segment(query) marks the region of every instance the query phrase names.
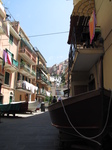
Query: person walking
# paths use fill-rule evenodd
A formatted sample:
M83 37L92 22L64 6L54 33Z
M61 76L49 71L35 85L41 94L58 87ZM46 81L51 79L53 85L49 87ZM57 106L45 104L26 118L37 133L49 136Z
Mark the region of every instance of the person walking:
M58 98L58 102L62 100L61 97L61 96Z
M54 95L52 102L52 103L56 103L57 101L56 97Z

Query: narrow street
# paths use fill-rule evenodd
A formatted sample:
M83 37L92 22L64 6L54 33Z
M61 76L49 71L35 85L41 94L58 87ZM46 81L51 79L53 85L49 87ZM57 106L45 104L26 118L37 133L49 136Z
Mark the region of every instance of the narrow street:
M3 117L1 118L0 129L0 150L37 150L35 149L42 150L59 150L59 143L58 134L58 130L53 127L52 128L48 111L44 111L46 112L38 112L33 115L26 114L26 115L16 115L15 117L11 116L7 117Z

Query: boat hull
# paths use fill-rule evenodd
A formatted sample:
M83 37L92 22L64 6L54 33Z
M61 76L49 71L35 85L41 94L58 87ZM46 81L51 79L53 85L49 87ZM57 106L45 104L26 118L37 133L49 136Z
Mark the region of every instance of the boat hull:
M8 104L0 104L0 112L3 114L7 113L5 114L10 114L23 113L27 111L28 109L28 102L24 102L26 101L22 102L12 102Z
M110 92L106 90L95 90L97 91L93 91L75 96L64 100L62 102L58 102L48 107L49 112L51 119L52 125L59 129L60 130L65 132L74 134L79 135L81 134L88 137L92 137L97 135L100 134L105 124L107 117L109 103L110 97ZM108 119L108 125L112 124L111 123L111 119ZM112 111L110 109L110 115Z
M29 102L28 103L28 111L32 112L35 111L39 103L39 101L31 101Z

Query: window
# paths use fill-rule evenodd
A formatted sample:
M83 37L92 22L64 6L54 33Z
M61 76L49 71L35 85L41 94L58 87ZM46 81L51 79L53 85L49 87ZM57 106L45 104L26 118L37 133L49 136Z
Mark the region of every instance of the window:
M17 80L20 80L20 73L18 72Z
M12 46L13 42L13 37L10 33L9 42Z
M39 64L39 55L38 58L38 63L36 64Z
M7 72L5 72L5 84L9 85L10 78L10 74Z
M27 77L25 77L25 81L27 81Z
M22 80L22 75L18 72L17 80Z
M24 78L24 74L22 77L22 80L24 80L25 76Z
M20 102L22 98L20 94Z
M42 87L42 93L44 93L44 87Z

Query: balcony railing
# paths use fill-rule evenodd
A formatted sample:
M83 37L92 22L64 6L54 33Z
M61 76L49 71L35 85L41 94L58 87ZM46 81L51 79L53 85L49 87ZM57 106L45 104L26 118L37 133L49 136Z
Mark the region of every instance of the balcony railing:
M17 89L24 92L29 93L33 93L37 92L38 88L32 84L26 81L22 80L18 80L17 82L16 89Z
M41 74L37 74L37 80L41 82L43 84L49 85L50 84L48 80L45 76L45 74L44 76L41 72Z
M11 63L7 62L9 61L5 62L5 64L4 69L6 70L10 70L13 74L13 72L17 72L19 68L18 69L19 64L18 66L18 61L16 61L16 60L12 58L11 61Z
M103 38L101 36L101 32L100 27L96 27L95 31L95 35L93 40L91 44L90 43L89 31L89 27L85 27L82 33L81 34L80 42L79 40L77 44L77 41L74 41L75 44L73 44L75 45L71 44L69 54L69 68L71 68L72 67L73 69L73 65L74 59L76 62L76 58L78 59L80 58L76 56L82 53L82 57L83 56L83 52L84 53L89 55L90 53L90 56L92 56L91 54L93 54L94 53L97 58L99 53L103 54L101 53L103 53ZM77 53L78 51L79 53Z
M18 60L17 62L14 58L12 61L12 63L13 65L18 68Z
M46 90L44 90L41 88L37 90L37 95L40 95L45 97L46 95L47 97Z
M36 65L36 57L34 57L30 51L27 51L29 50L25 47L19 50L19 55L32 65Z
M31 74L36 77L36 72L33 70L31 70Z
M30 67L29 67L25 64L22 62L20 64L20 68L23 68L26 72L30 73Z
M43 70L47 73L48 73L48 71L47 67L43 66L45 65L40 64L36 65L39 66L37 67Z
M20 65L20 72L26 76L29 76L27 77L34 79L32 78L36 78L36 72L29 67L29 66L24 63L26 62L21 62Z

